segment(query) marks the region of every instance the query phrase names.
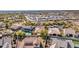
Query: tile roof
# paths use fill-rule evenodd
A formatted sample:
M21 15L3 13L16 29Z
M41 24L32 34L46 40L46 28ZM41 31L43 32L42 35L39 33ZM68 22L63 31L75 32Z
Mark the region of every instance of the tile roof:
M66 28L68 29L63 29L64 34L75 34L75 30L71 28Z
M60 34L60 32L58 28L49 28L48 30L48 34Z

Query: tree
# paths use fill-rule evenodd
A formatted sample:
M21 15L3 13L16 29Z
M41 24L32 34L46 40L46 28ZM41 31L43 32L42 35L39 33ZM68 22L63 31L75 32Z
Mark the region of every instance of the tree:
M20 41L22 41L25 37L25 32L24 32L20 30L14 33L14 37Z
M44 29L46 30L42 30L40 33L40 35L43 39L47 39L48 34L48 30Z
M32 26L36 26L38 24L35 22L30 22L31 27Z
M49 26L49 23L48 22L44 22L43 25L45 26Z
M11 20L5 19L4 22L6 26L5 26L7 30L12 24L14 22Z
M47 46L48 42L49 40L50 42L49 38L50 39L48 35L48 30L44 29L46 30L42 30L40 34L42 34L39 36L43 37L41 38L45 40L45 47L49 47Z
M4 22L6 26L5 26L7 30L9 26L9 20L5 19Z

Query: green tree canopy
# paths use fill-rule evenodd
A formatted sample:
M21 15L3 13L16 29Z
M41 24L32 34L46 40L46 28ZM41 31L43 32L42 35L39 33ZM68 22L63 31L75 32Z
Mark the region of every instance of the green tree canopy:
M16 37L17 39L19 39L19 40L23 40L25 36L25 32L21 31L20 29L19 31L15 32L14 37ZM18 37L18 38L17 37Z
M40 35L43 39L47 39L48 34L48 30L44 29L46 30L42 30L40 34Z

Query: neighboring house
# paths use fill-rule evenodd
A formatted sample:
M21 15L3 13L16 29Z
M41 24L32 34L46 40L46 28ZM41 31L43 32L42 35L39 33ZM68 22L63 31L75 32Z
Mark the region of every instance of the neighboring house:
M21 30L25 32L27 36L28 35L32 35L32 31L34 30L34 27L30 26L22 26Z
M51 44L50 48L74 48L74 44L73 44L72 40L62 40L55 38L53 39L52 40L52 46Z
M0 29L5 28L5 23L1 22L0 23Z
M18 24L13 24L11 27L12 30L15 31L20 30L22 27L22 25Z
M17 18L13 20L17 21L15 22L19 22L23 20L24 19Z
M38 20L38 22L43 22L49 20L45 17L39 17Z
M28 37L24 38L22 42L17 41L17 48L40 48L40 42L37 36L26 36Z
M13 20L12 16L10 16L6 18L9 20Z
M12 48L11 43L10 45L7 41L3 46L2 48Z
M36 35L40 35L40 32L46 28L43 26L37 26L36 25L35 30Z
M24 20L20 18L19 19L19 15L14 15L16 16L9 16L8 19L11 20L15 20L17 22Z
M76 19L71 22L74 24L79 25L79 19Z
M49 27L48 30L48 35L51 36L56 36L60 35L60 32L59 28L51 27Z
M51 45L50 48L55 48L56 44L57 43L55 43Z
M9 36L5 36L1 38L3 39L3 46L6 42L7 43L11 45L11 41L12 43L13 38Z
M14 32L11 30L4 30L1 32L3 36L10 35Z
M0 19L4 19L4 17L0 16Z
M76 38L79 38L79 33L78 31L75 35Z
M75 30L71 28L65 28L67 29L63 29L63 32L64 36L70 37L74 37L75 35Z
M0 48L11 48L11 41L12 43L13 38L9 36L4 36L0 35Z

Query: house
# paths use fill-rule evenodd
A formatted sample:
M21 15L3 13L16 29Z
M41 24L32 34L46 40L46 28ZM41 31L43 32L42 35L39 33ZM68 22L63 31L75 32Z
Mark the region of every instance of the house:
M28 39L27 41L28 37L26 40L25 38L25 46L23 46L28 48L29 46L28 47L29 43L34 45L30 47L36 48L40 48L40 41L38 37L29 37L29 41Z
M36 25L34 33L35 31L36 35L40 35L40 32L46 28L43 26L37 26Z
M17 21L15 22L20 22L24 19L17 18L13 20Z
M24 38L22 42L18 43L20 42L17 43L17 48L40 48L40 41L38 37L36 36L28 36Z
M75 30L71 28L65 28L67 29L63 29L63 32L64 36L70 37L74 37L75 35Z
M2 16L0 16L0 20L4 20L4 17Z
M11 20L15 20L17 22L24 20L18 16L20 15L16 15L14 16L9 16L8 19Z
M12 20L13 19L12 16L7 17L8 20Z
M22 25L18 24L13 24L10 28L12 29L10 30L16 31L21 29L22 27Z
M60 31L59 28L53 27L49 27L48 30L48 35L51 36L56 36L60 35Z
M53 38L52 41L52 46L51 44L50 48L74 48L74 44L73 44L72 40L63 40L55 38Z
M75 37L78 38L79 38L79 32L76 32Z
M32 31L33 31L35 27L31 26L22 26L21 30L25 32L27 36L28 35L32 35Z
M3 36L8 35L10 35L14 32L11 30L4 30L1 32Z
M57 43L55 43L51 45L50 48L55 48L56 44Z
M7 41L3 46L2 48L11 48L12 47L11 44L10 45Z
M8 43L10 46L13 39L11 36L4 36L2 37L3 41L3 45L6 43Z
M6 36L0 35L0 48L11 48L11 46L12 48L11 43L13 39L11 36Z
M5 27L5 23L1 22L0 23L0 29L6 28Z

